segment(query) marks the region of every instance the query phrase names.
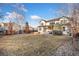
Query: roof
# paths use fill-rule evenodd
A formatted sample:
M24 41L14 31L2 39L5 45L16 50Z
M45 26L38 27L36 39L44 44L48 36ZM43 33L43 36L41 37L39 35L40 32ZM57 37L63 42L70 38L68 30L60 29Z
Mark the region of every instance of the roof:
M64 16L57 18L48 20L47 22L59 21L60 19L64 17L68 19L72 19L71 18L66 16Z
M70 17L64 16L61 17L52 19L50 19L46 21L47 20L41 20L47 22L52 22L50 21L54 22L52 21L58 21L62 18L64 17L70 19Z
M46 22L46 20L41 20L44 21Z
M57 19L51 19L46 22L48 22L59 21L59 18L55 18Z

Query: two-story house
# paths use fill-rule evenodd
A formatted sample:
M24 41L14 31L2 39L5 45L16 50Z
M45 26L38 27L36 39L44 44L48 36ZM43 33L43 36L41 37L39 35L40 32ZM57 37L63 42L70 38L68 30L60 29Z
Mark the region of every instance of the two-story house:
M38 32L43 33L47 32L48 31L56 30L60 30L64 33L66 33L70 31L70 26L69 28L70 24L69 21L70 23L70 18L65 16L62 17L49 20L45 21L47 20L44 20L40 21L40 25L38 27Z
M43 20L41 21L40 22L40 26L38 26L38 32L40 33L44 33L51 30L52 28L50 26L50 22L48 21Z

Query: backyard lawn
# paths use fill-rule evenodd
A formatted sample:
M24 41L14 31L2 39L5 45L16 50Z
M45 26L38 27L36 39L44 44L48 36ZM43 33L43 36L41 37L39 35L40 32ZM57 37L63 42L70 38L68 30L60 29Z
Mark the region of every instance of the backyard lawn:
M17 55L24 56L29 56L27 55L32 56L30 55L34 56L41 55L39 56L44 55L55 55L56 50L61 46L65 44L64 43L72 39L69 38L71 37L65 36L60 36L46 35L37 35L23 34L19 34L17 35L9 35L11 36L7 35L9 36L4 36L0 37L0 55L7 55L12 56L10 55L15 56L15 55L19 56Z

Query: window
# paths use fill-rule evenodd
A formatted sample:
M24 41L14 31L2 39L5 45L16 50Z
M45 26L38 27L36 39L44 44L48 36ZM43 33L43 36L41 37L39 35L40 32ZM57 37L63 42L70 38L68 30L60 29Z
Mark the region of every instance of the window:
M40 24L43 26L43 23Z

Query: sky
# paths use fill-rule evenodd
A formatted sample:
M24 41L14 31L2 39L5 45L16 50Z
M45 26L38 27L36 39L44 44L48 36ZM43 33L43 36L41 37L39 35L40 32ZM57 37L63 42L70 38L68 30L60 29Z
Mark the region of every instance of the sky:
M67 11L68 5L67 4L57 3L21 3L17 4L19 3L13 4L9 3L11 4L3 3L5 4L0 4L0 13L4 15L4 19L2 19L1 17L0 22L7 22L12 21L18 23L15 18L16 18L15 15L19 16L18 17L18 19L23 19L24 24L26 22L28 22L31 26L35 27L38 26L40 21L43 20L49 20L55 18L57 18L63 16L65 15L63 14L67 15L68 9ZM62 9L66 12L64 13L60 13L62 12L64 12L59 10ZM22 16L23 14L24 18ZM22 23L22 20L21 21Z

